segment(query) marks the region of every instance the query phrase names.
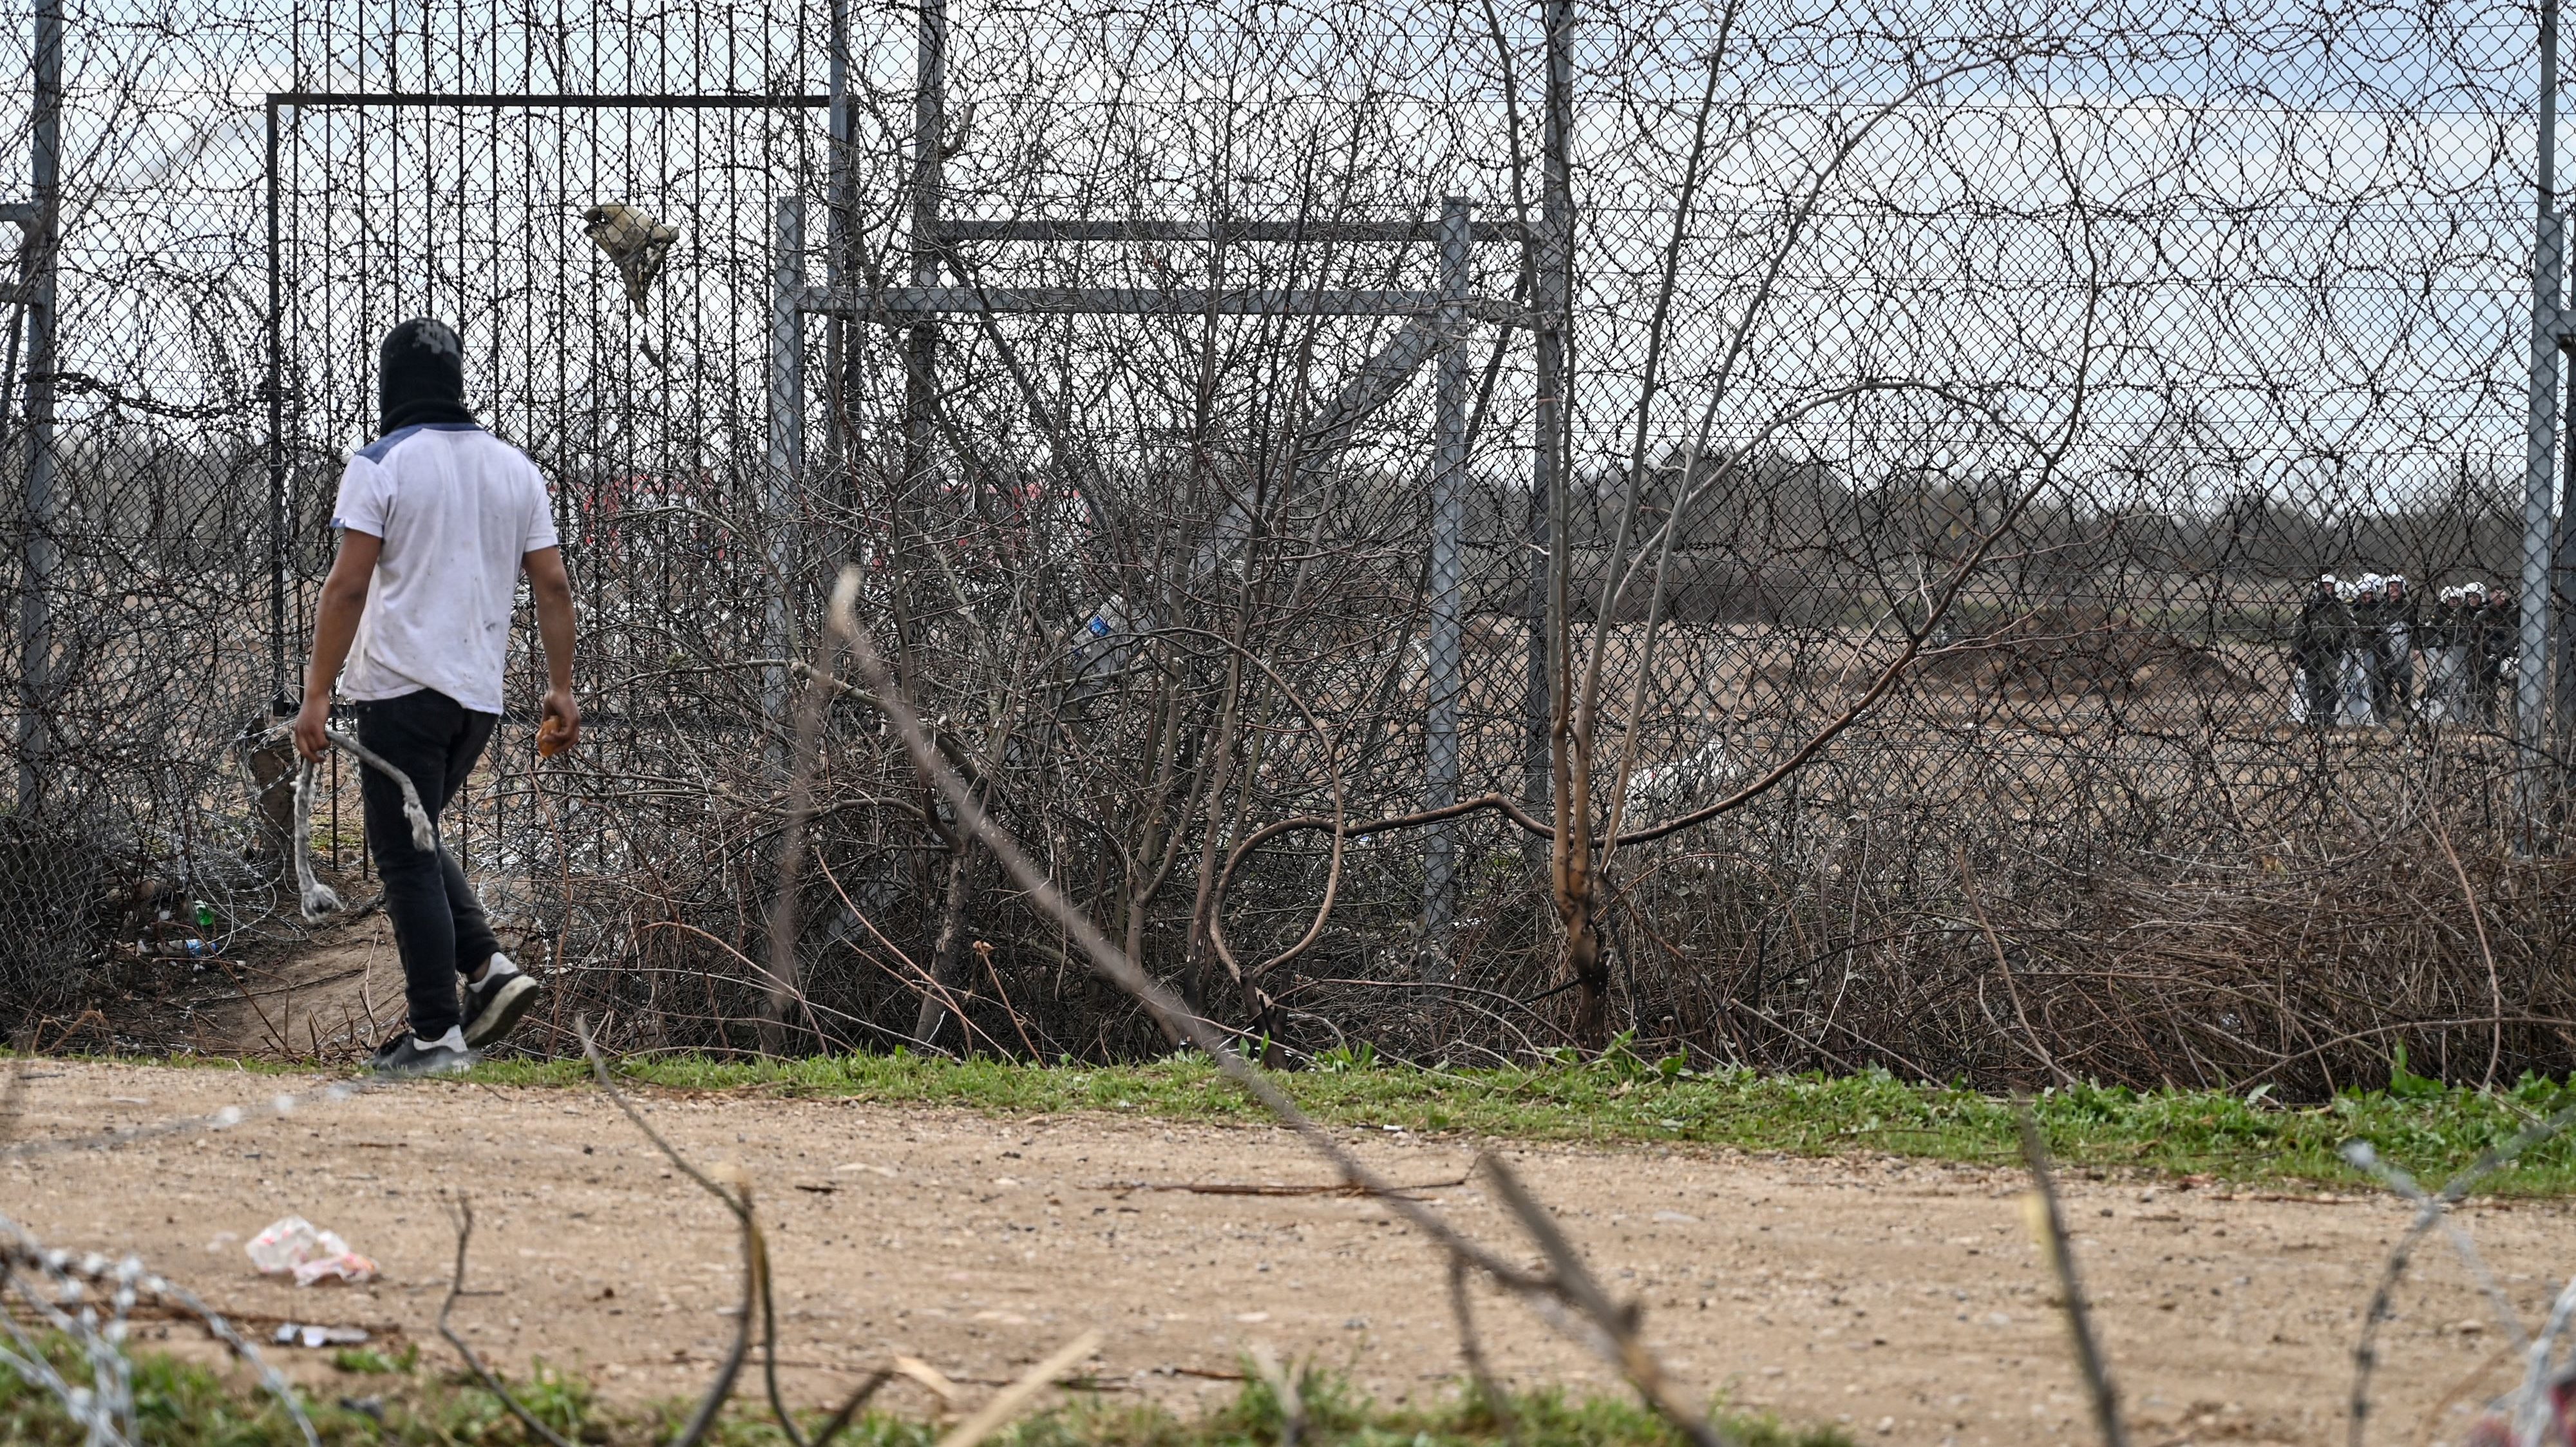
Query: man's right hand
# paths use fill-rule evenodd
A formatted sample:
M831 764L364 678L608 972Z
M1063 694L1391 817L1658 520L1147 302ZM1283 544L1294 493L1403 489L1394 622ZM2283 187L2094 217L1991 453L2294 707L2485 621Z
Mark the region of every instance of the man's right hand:
M569 688L550 688L544 696L538 739L538 750L541 757L551 757L575 746L579 740L580 726L579 708Z
M580 735L580 712L572 690L575 607L559 546L549 546L524 554L523 566L528 578L548 674L538 738L538 755L547 759L577 745Z
M321 761L330 746L326 733L329 703L327 698L316 699L308 697L295 717L292 727L293 738L297 752L308 761Z

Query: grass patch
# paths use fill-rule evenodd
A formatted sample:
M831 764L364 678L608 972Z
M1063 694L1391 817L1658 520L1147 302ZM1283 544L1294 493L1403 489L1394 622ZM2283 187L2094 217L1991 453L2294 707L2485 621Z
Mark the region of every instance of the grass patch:
M1880 1069L1852 1075L1765 1076L1742 1070L1689 1071L1678 1057L1652 1061L1617 1047L1590 1061L1564 1056L1530 1068L1441 1070L1378 1062L1363 1049L1272 1077L1302 1108L1327 1125L1531 1140L1719 1146L1817 1156L1863 1151L1995 1165L2018 1164L2017 1135L2009 1100L1960 1087L1907 1083ZM2533 1077L2488 1093L2412 1075L2400 1055L2387 1090L2347 1091L2319 1104L2283 1104L2265 1095L2084 1085L2044 1090L2031 1102L2052 1150L2063 1165L2206 1176L2236 1181L2366 1185L2337 1152L2358 1138L2432 1186L2543 1117L2576 1103L2576 1084ZM1195 1055L1130 1066L1039 1065L984 1059L956 1061L903 1053L770 1060L673 1055L631 1057L619 1065L624 1078L661 1089L961 1107L1007 1116L1080 1112L1218 1123L1263 1124L1268 1114ZM2561 1137L2535 1147L2480 1188L2482 1194L2539 1196L2576 1193L2576 1139ZM495 1060L464 1078L494 1085L582 1087L590 1080L584 1061ZM185 1056L147 1064L309 1074L312 1066Z
M1681 1435L1629 1399L1538 1391L1492 1403L1472 1393L1448 1395L1428 1406L1385 1408L1333 1373L1301 1373L1307 1443L1325 1447L1684 1447ZM464 1447L464 1443L512 1447L537 1440L488 1393L457 1377L388 1364L387 1371L348 1376L344 1387L299 1396L322 1441L335 1447ZM1229 1402L1189 1419L1154 1404L1104 1395L1080 1398L1026 1418L992 1439L1000 1447L1272 1447L1281 1440L1282 1404L1256 1377ZM149 1353L132 1358L139 1438L158 1447L301 1447L302 1439L285 1410L247 1381L248 1376ZM626 1411L601 1404L587 1381L539 1363L510 1385L523 1404L554 1430L575 1441L610 1447L663 1442L686 1415L687 1403ZM0 1367L0 1440L37 1447L78 1447L86 1438L50 1394ZM1852 1447L1838 1428L1792 1428L1771 1417L1720 1411L1719 1418L1748 1447ZM838 1440L859 1447L933 1447L943 1429L920 1419L870 1413ZM763 1411L739 1401L708 1439L721 1447L787 1447L789 1439ZM47 1353L68 1382L89 1379L75 1351L57 1339Z
M2010 1102L1969 1089L1906 1083L1881 1070L1846 1076L1761 1076L1748 1071L1697 1072L1615 1050L1589 1062L1563 1060L1536 1069L1440 1070L1360 1062L1273 1076L1297 1104L1327 1124L1532 1140L1713 1145L1821 1156L1864 1149L1925 1158L2011 1165L2019 1156ZM2041 1092L2032 1106L2059 1161L2077 1167L2125 1167L2238 1181L2362 1182L2337 1151L2359 1137L2422 1179L2436 1183L2536 1120L2576 1101L2576 1087L2535 1077L2495 1093L2454 1088L2405 1073L2401 1062L2393 1090L2350 1092L2304 1107L2216 1092L2154 1091L2084 1085ZM1267 1113L1197 1057L1121 1067L1037 1066L989 1060L951 1061L902 1053L767 1061L668 1056L625 1061L625 1076L661 1088L959 1106L1005 1115L1079 1111L1213 1122L1259 1123ZM2562 1137L2539 1145L2486 1185L2495 1194L2556 1194L2576 1190L2576 1143ZM588 1077L581 1061L487 1063L469 1077L494 1084L577 1085Z
M174 1447L302 1447L302 1438L287 1412L245 1372L223 1372L161 1353L130 1355L136 1440ZM494 1398L423 1377L387 1383L375 1377L352 1376L345 1392L298 1396L325 1443L442 1444L520 1441L523 1431ZM15 1371L0 1366L0 1441L37 1447L76 1447L88 1438L53 1395ZM541 1367L519 1386L532 1410L558 1430L579 1431L591 1408L587 1388ZM77 1387L91 1383L90 1366L67 1341L57 1337L46 1343L46 1355L63 1380ZM380 1359L391 1372L393 1359Z

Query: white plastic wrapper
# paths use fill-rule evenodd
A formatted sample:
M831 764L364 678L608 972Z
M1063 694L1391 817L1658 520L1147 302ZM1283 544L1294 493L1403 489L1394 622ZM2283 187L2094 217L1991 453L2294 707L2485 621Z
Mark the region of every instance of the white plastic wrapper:
M378 1271L374 1261L352 1251L338 1233L317 1229L300 1216L289 1216L270 1224L245 1245L255 1269L270 1275L291 1274L298 1286L310 1286L322 1280L337 1279L356 1284L373 1280Z
M301 1345L307 1348L361 1345L370 1340L370 1334L365 1328L288 1322L277 1327L271 1340L278 1345Z

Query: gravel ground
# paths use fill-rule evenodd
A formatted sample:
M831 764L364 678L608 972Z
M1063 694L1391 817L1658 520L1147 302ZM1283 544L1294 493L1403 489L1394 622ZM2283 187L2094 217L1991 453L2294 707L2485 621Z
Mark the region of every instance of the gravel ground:
M699 1163L736 1165L753 1181L774 1250L788 1391L817 1403L896 1354L920 1358L959 1382L965 1402L1090 1326L1105 1332L1099 1376L1181 1407L1231 1391L1240 1354L1255 1343L1339 1369L1388 1402L1451 1389L1461 1369L1441 1261L1378 1204L1330 1195L1204 1194L1153 1186L1320 1183L1328 1178L1285 1133L1092 1115L1007 1118L927 1108L645 1093L654 1120ZM424 1081L275 1115L269 1098L319 1082L225 1071L37 1062L23 1084L19 1137L61 1140L241 1105L234 1127L14 1156L0 1173L4 1209L54 1246L136 1253L247 1320L359 1324L443 1358L433 1327L454 1250L448 1202L467 1194L478 1213L471 1287L457 1314L483 1352L516 1368L533 1356L584 1370L623 1400L689 1395L729 1342L739 1287L735 1236L720 1207L671 1171L597 1093ZM2014 1173L1866 1156L1811 1160L1651 1147L1501 1146L1613 1286L1643 1301L1648 1335L1683 1381L1798 1420L1844 1421L1860 1439L1955 1444L2046 1443L2090 1434L2047 1280L2022 1225ZM2340 1442L2359 1317L2406 1209L2387 1199L2109 1178L2067 1183L2078 1249L2139 1441ZM2375 1442L2456 1442L2467 1406L2506 1382L2505 1345L2460 1266L2437 1244L2425 1250L2383 1341ZM2557 1201L2479 1204L2464 1215L2515 1302L2534 1321L2576 1257L2569 1205ZM1366 1155L1479 1237L1529 1253L1470 1173L1471 1141L1366 1130L1350 1134ZM253 1273L241 1241L290 1212L339 1232L384 1270L374 1286L298 1289ZM1609 1386L1610 1376L1522 1309L1479 1295L1485 1349L1515 1383ZM934 1408L929 1392L902 1378L893 1406ZM330 1377L321 1353L289 1351L303 1374Z

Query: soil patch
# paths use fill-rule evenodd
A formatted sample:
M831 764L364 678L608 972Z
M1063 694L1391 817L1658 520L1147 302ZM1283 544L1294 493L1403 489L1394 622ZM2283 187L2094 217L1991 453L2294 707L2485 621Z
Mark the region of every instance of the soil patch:
M1103 1379L1181 1405L1223 1389L1253 1343L1338 1368L1390 1403L1450 1388L1460 1370L1441 1261L1376 1203L1339 1196L1139 1189L1137 1184L1320 1185L1328 1178L1283 1131L1072 1115L1006 1118L918 1107L647 1093L656 1122L697 1160L746 1170L770 1227L789 1391L817 1403L896 1354L920 1357L961 1383L1000 1382L1089 1326L1104 1330ZM274 1115L269 1097L312 1081L209 1070L38 1062L24 1087L20 1135L61 1138L243 1106L236 1127L15 1157L0 1166L0 1201L51 1245L132 1253L250 1320L366 1324L445 1362L433 1329L454 1245L445 1203L470 1194L478 1223L471 1296L457 1315L490 1358L522 1367L531 1356L584 1371L627 1401L691 1393L730 1339L738 1286L735 1235L717 1206L670 1170L600 1096L575 1090L422 1082ZM2014 1172L1871 1156L1822 1161L1662 1148L1503 1147L1614 1287L1643 1301L1649 1335L1684 1381L1796 1419L1847 1422L1861 1438L1956 1444L2046 1443L2090 1433L2046 1278L2022 1227ZM2385 1198L2083 1179L2067 1183L2079 1250L2140 1441L2339 1442L2359 1316L2407 1209ZM2508 1380L2500 1335L2449 1252L2429 1242L2383 1338L2377 1441L2455 1441L2469 1402ZM2531 1201L2472 1205L2467 1222L2528 1321L2537 1319L2576 1252L2576 1209ZM340 1232L387 1273L376 1287L296 1289L252 1274L240 1242L290 1212ZM1486 1350L1515 1383L1614 1386L1611 1375L1519 1309L1479 1293ZM1432 1184L1467 1175L1473 1142L1373 1130L1346 1133L1396 1180ZM1504 1213L1473 1183L1423 1193L1475 1235L1508 1240ZM279 1349L307 1375L331 1376L321 1354ZM894 1404L932 1407L924 1388Z

